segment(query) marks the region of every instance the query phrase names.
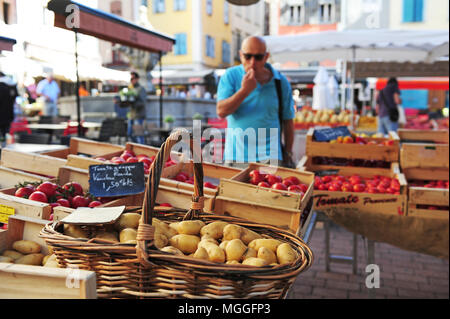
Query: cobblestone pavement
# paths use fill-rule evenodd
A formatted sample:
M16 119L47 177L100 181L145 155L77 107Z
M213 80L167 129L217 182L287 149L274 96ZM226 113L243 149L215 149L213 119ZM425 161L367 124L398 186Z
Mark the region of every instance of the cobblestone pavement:
M375 298L380 299L449 299L449 261L424 254L404 250L385 243L375 242L375 264L379 266L380 274L380 287L375 289ZM332 262L328 273L325 269L325 230L320 228L322 224L318 223L309 243L310 247L314 254L314 262L310 269L300 274L295 281L288 298L293 299L369 299L369 290L366 286L366 277L373 272L366 272L367 260L367 240L358 234L358 256L357 260L358 270L356 275L352 273L352 265ZM352 252L352 246L353 234L337 225L331 224L330 231L330 253L334 255L351 256Z

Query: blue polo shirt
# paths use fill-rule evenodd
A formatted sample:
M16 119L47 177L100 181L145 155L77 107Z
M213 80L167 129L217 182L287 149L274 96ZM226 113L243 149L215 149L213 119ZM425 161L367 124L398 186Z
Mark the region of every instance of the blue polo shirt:
M282 160L281 148L279 146L280 136L279 129L280 129L278 101L275 79L281 79L282 97L282 103L283 111L282 116L283 120L293 119L295 116L294 101L290 84L286 78L272 67L269 63L264 66L270 69L273 75L272 79L267 83L263 85L257 83L257 88L252 91L235 112L227 117L228 128L226 130L224 160L236 162L257 162L276 158ZM228 68L221 78L218 86L217 97L217 102L228 98L235 94L240 88L245 71L242 65Z

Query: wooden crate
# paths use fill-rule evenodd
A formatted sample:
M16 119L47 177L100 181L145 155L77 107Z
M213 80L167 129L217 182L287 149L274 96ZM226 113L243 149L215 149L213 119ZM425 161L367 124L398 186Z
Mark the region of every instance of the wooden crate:
M49 178L34 174L28 173L21 171L5 167L0 167L0 189L9 188L13 187L18 184L26 181L31 182L37 182L42 181L49 180Z
M390 162L398 162L399 160L400 141L398 135L394 132L389 132L389 138L364 138L368 141L383 142L387 140L393 140L393 145L391 146L367 145L369 144L362 145L354 143L348 144L338 143L318 142L314 141L314 127L308 130L306 138L306 155L310 157L314 157L318 156L323 157L341 158L354 159L375 160Z
M402 169L415 168L430 168L434 167L442 169L449 169L449 144L439 144L417 143L402 143L400 154L400 165Z
M72 137L70 140L70 145L67 149L62 151L50 152L44 153L44 155L66 159L68 155L84 155L90 157L94 157L119 151L123 151L124 147L120 145L111 144L111 143L100 142L82 138Z
M284 209L284 208L296 210L300 210L304 209L309 198L312 194L314 181L314 173L279 167L271 167L267 165L255 163L250 163L247 168L231 178L224 178L220 180L219 195L228 198L235 200L267 205L273 207ZM291 176L295 176L303 183L309 185L308 189L302 199L300 195L292 192L271 189L257 186L249 183L249 172L256 170L266 169L271 171L275 174L285 178Z
M39 154L34 154L16 151L5 149L3 148L1 156L1 165L5 167L40 175L47 177L53 178L57 176L60 168L66 165L67 161L66 159L59 158L47 155Z
M449 130L427 130L405 129L399 129L397 132L401 143L428 143L445 144L449 144Z
M385 175L375 174L369 170L353 167L343 167L335 174L346 176L358 175L364 178L370 178L376 175L384 176L398 179L400 183L400 195L390 194L374 194L368 193L346 192L338 191L338 192L314 190L313 195L314 200L313 209L319 211L328 207L343 208L355 208L362 212L373 212L392 215L407 215L407 199L408 185L404 175L397 170L394 170ZM299 169L315 172L310 167L306 166Z
M408 216L416 216L426 218L435 218L447 220L449 219L449 189L437 189L408 185ZM410 168L412 169L407 169L403 172L408 182L413 181L448 180L449 170L428 168ZM447 207L447 209L424 209L420 207L421 205Z
M50 204L46 203L43 203L27 199L14 196L16 190L15 186L10 188L0 190L0 204L10 208L13 208L15 215L25 216L47 220L49 220L52 212L52 208ZM68 182L74 181L79 182L86 192L89 188L89 175L87 170L70 167L61 167L57 178L50 181L55 182L60 185L63 185Z
M7 299L67 299L94 299L97 297L96 286L96 276L95 272L71 269L49 268L37 266L22 265L16 264L0 263L0 298ZM39 233L46 223L45 221L22 216L12 216L7 230L0 231L0 251L2 252L7 249L11 249L14 242L18 240L33 240L41 245L43 254L48 254L48 248L44 240L39 237ZM70 282L72 285L67 284L70 275L75 276Z
M335 170L339 170L347 166L328 165L324 165L314 164L311 157L304 155L297 165L297 167L301 170L314 172L321 171ZM353 167L356 169L366 172L367 174L380 175L382 176L386 174L390 174L392 172L400 172L400 166L398 162L390 162L390 168L384 168L362 167Z

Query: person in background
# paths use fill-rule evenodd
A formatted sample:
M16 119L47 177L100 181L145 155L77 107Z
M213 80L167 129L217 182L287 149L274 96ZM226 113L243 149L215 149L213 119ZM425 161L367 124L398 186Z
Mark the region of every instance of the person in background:
M146 105L147 93L144 87L139 84L139 76L137 72L131 72L131 83L130 88L133 88L136 92L136 96L135 101L131 103L130 108L128 119L128 135L135 143L145 144L145 140L144 136L134 136L133 129L133 125L143 125L146 118Z
M86 88L86 85L83 81L81 84L80 82L79 92L79 96L82 97L88 96L90 95Z
M243 41L240 53L241 65L229 68L221 78L219 84L217 92L217 115L221 118L227 118L228 126L225 142L225 148L224 159L227 165L239 167L246 167L245 163L252 162L260 162L265 163L277 161L280 166L282 161L292 159L292 151L294 136L294 125L293 120L295 116L294 101L291 87L287 79L267 62L269 56L265 41L261 37L251 36ZM285 144L285 159L283 156L280 145L281 138L280 131L279 107L281 107L283 128L282 132ZM256 133L256 141L252 141L258 145L252 145L249 137L245 132L249 130ZM275 80L279 80L281 85L281 106L278 97ZM276 129L277 134L273 134L272 128ZM279 153L271 150L275 150L276 145ZM256 155L251 154L256 148ZM227 133L233 132L231 138Z
M210 92L208 91L207 90L204 94L203 98L206 99L211 99L212 97Z
M389 114L389 109L397 108L398 105L401 104L400 93L398 82L396 78L390 78L387 83L386 87L377 93L375 98L376 100L376 111L378 115L378 132L388 136L389 131L397 131L399 127L398 118L397 121L392 121Z
M45 79L41 80L38 84L36 91L37 95L44 98L45 103L43 115L58 117L58 109L57 104L60 93L60 89L51 72L49 72Z
M18 95L17 85L8 77L0 71L0 141L2 144L6 140L6 136L14 119L14 110L15 100Z

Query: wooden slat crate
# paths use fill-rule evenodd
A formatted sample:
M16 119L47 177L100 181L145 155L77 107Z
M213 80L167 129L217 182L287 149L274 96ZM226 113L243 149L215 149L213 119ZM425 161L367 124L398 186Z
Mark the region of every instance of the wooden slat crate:
M404 129L399 129L397 132L401 143L428 143L445 144L449 144L449 130L426 130Z
M336 191L328 191L314 190L313 196L314 200L313 209L316 210L327 209L328 207L341 208L355 208L362 212L373 212L392 215L407 215L407 182L404 175L397 170L393 170L389 174L379 175L398 179L400 184L400 195L391 194L350 192ZM358 175L363 178L372 178L377 174L360 168L352 167L342 167L335 175L347 176ZM313 171L310 167L306 166L298 169L309 171Z
M44 153L46 155L59 158L66 159L69 154L76 155L85 155L89 157L94 157L103 155L118 151L124 150L124 146L108 143L95 141L87 139L75 137L70 138L70 146L66 150L54 152L50 152Z
M97 297L96 286L96 276L95 272L71 269L49 268L37 266L24 265L4 263L0 263L0 298L6 299L94 299ZM48 248L44 240L39 237L39 233L46 223L46 221L22 216L12 216L10 220L7 230L0 231L0 252L12 248L12 244L18 240L31 240L36 242L41 245L43 254L49 254Z
M402 169L413 168L429 168L434 167L444 169L449 169L449 144L437 144L415 143L403 143L401 147L400 156L400 165Z
M5 167L0 167L0 189L9 188L13 187L18 184L26 181L33 182L37 182L42 181L49 180L49 178L34 174L28 173L21 171Z
M44 176L53 178L57 176L59 171L59 168L66 165L67 161L66 159L59 158L41 154L34 154L16 151L5 149L3 149L1 156L1 165L5 167L23 171Z
M304 155L297 165L301 169L313 172L321 171L334 170L339 170L347 166L328 165L324 165L314 164L311 157ZM359 170L376 175L382 175L389 174L394 171L396 172L400 172L400 166L398 162L390 162L390 168L365 167L354 167ZM309 169L304 169L306 167Z
M408 187L408 216L416 216L426 218L438 218L448 220L449 218L449 190L441 188L429 188L410 185ZM426 181L437 180L448 181L449 171L444 169L422 168L412 168L410 169L405 169L403 172L408 182L419 181ZM433 206L437 209L420 208L424 206ZM442 207L447 207L446 209Z
M306 138L306 155L310 157L327 157L353 159L376 160L391 162L398 162L399 160L400 141L398 135L394 132L389 132L389 138L364 138L368 141L383 142L389 140L393 140L393 145L389 146L371 145L368 144L362 145L355 143L346 144L344 143L340 143L318 142L314 141L314 129L312 128L308 130Z

